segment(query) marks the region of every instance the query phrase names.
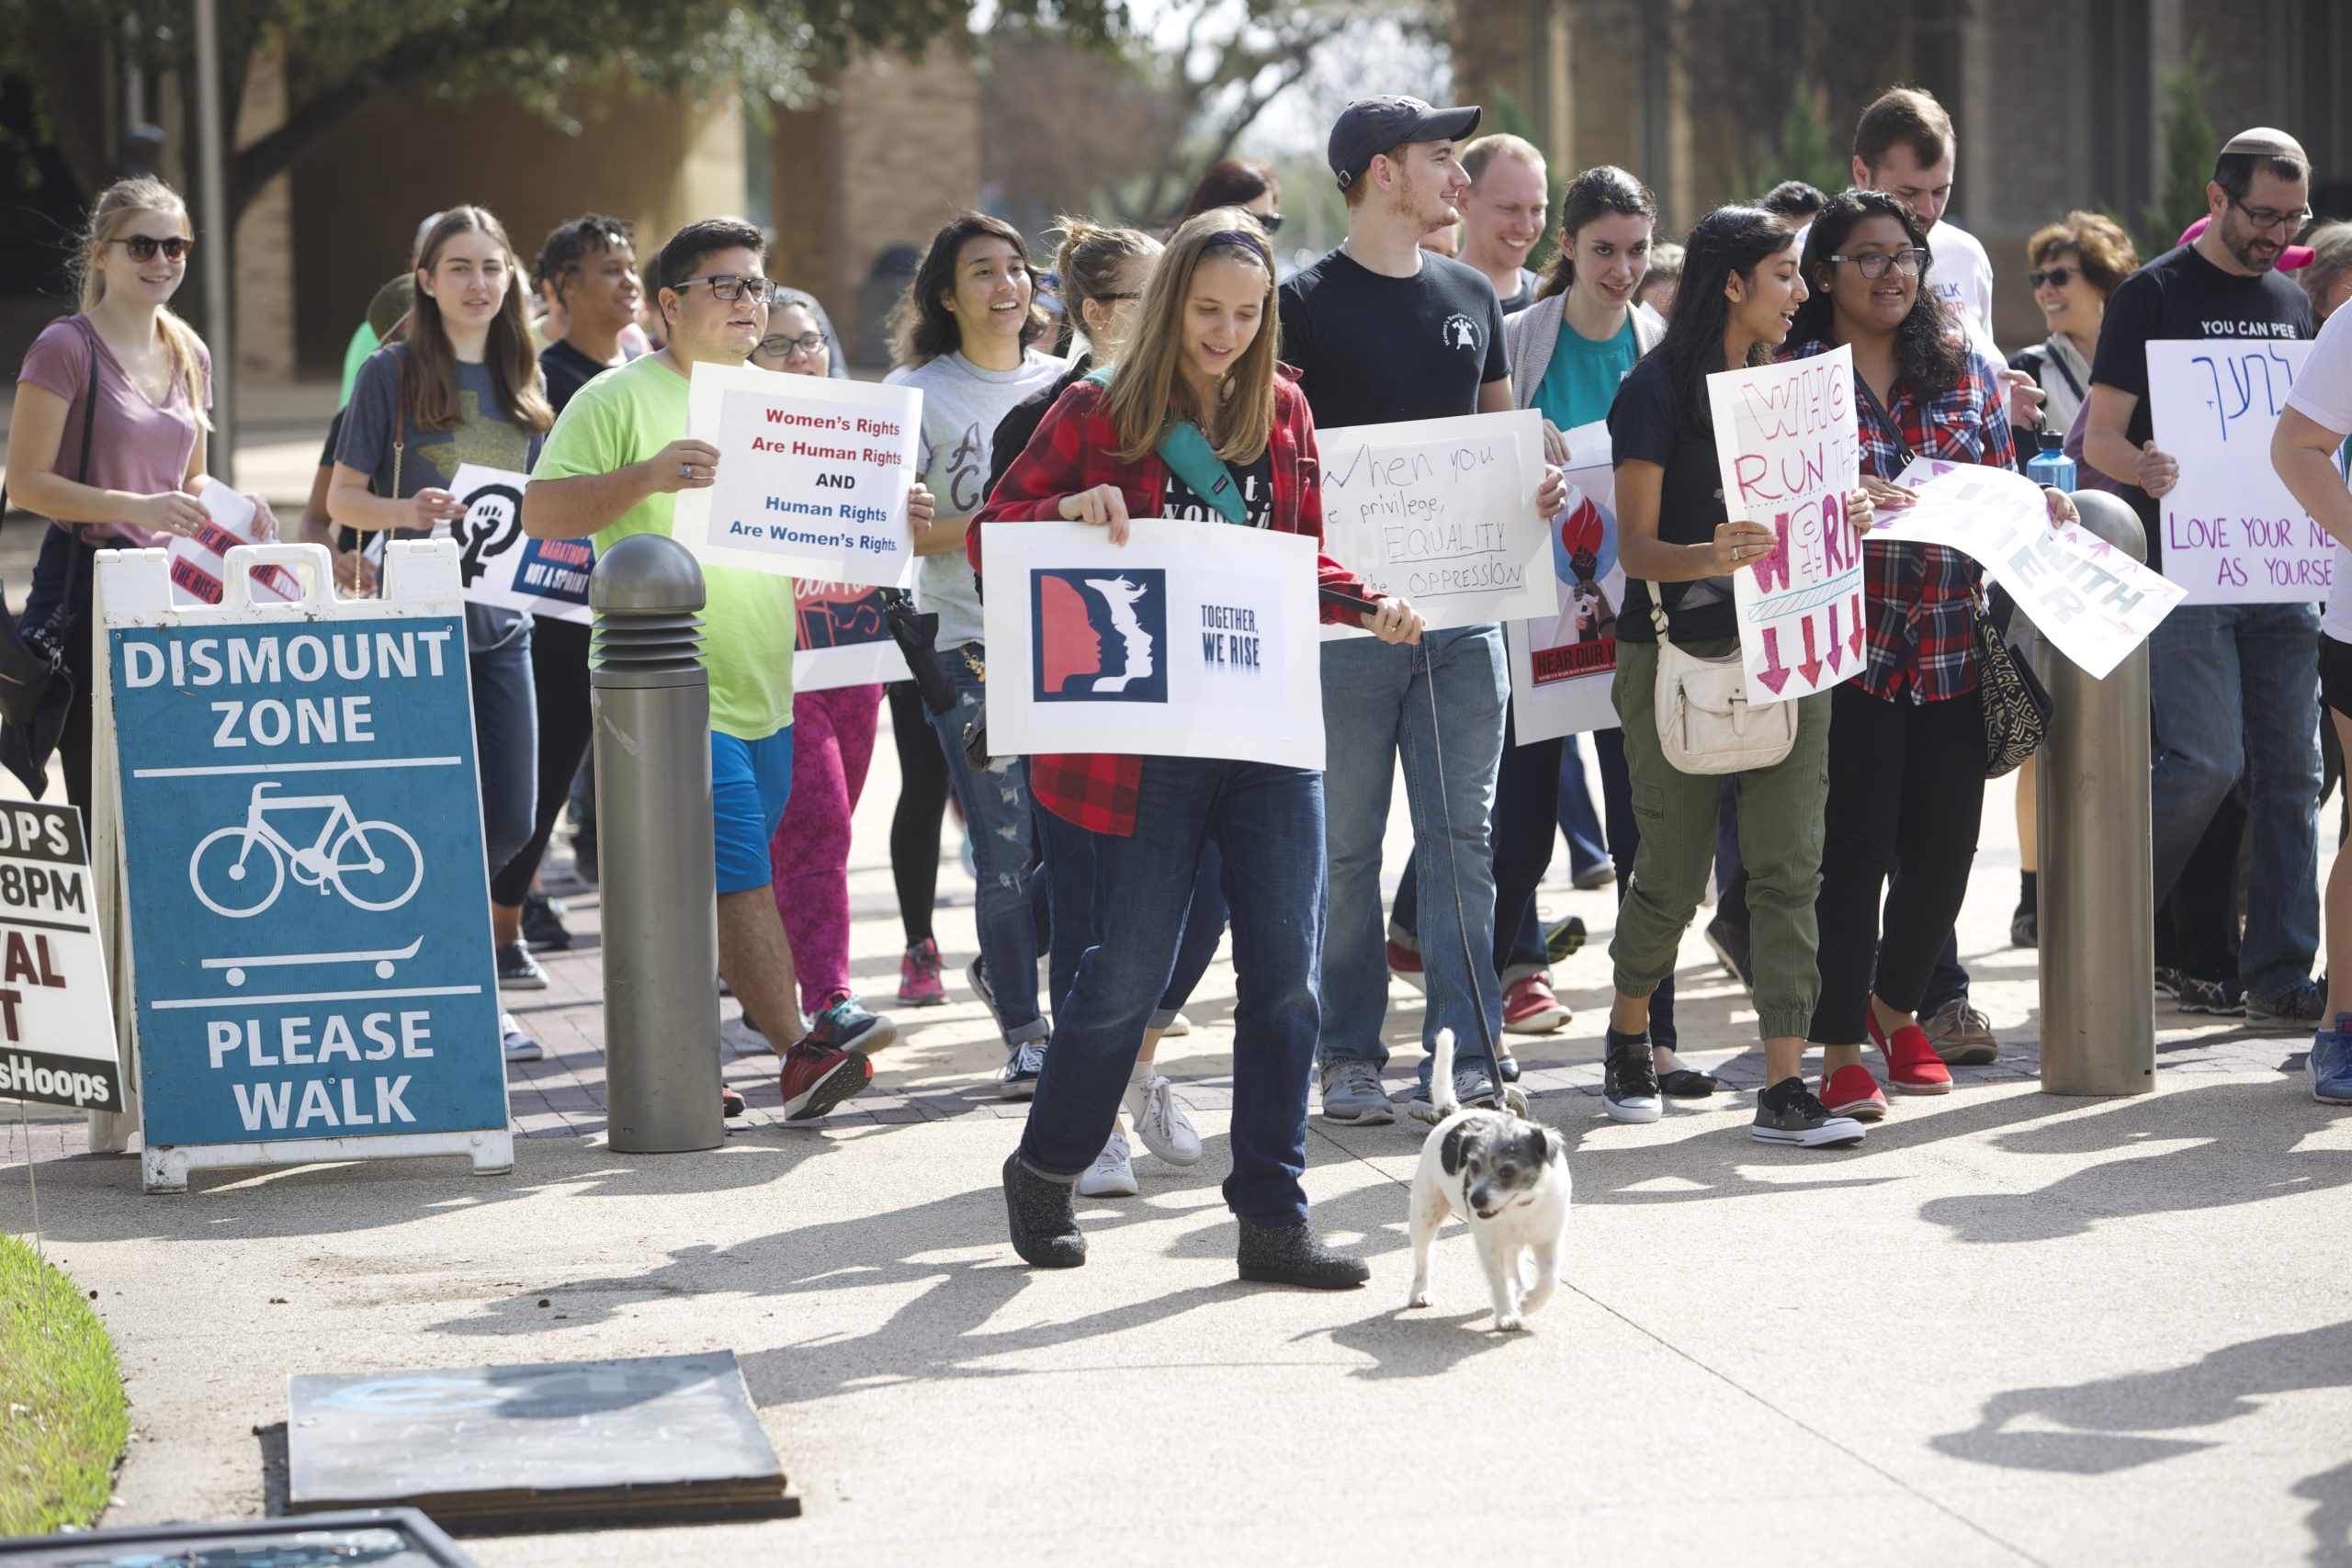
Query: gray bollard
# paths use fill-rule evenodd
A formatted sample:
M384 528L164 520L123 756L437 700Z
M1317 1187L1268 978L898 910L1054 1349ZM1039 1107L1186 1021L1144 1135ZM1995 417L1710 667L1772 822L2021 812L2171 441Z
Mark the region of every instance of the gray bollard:
M636 535L600 554L592 577L595 665L591 675L602 887L603 959L610 1146L625 1153L661 1153L715 1148L723 1142L708 678L697 656L706 592L701 568L688 550L662 535Z
M2039 754L2039 961L2042 1091L2051 1094L2098 1096L2148 1093L2156 1086L2153 992L2153 896L2148 650L2143 643L2102 680L2094 679L2044 639L2041 675L2053 701L2052 729ZM2073 495L2085 528L2140 562L2146 546L2138 516L2123 500L2102 491L2084 489Z

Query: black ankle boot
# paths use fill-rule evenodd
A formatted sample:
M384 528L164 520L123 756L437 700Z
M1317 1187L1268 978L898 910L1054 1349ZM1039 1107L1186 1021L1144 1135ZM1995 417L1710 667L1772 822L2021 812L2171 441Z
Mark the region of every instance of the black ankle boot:
M1074 1181L1059 1181L1038 1174L1023 1164L1017 1152L1006 1160L1002 1177L1012 1243L1021 1258L1035 1267L1052 1269L1074 1268L1083 1264L1086 1257L1086 1242L1074 1216Z
M1363 1260L1331 1250L1321 1239L1308 1221L1284 1225L1264 1224L1241 1218L1239 1222L1238 1270L1241 1280L1286 1285L1306 1289L1335 1290L1360 1287L1369 1280L1369 1269Z

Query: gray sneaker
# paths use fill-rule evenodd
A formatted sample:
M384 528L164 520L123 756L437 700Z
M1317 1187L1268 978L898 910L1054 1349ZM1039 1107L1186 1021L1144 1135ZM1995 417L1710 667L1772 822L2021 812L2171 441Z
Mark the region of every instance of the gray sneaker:
M1320 1078L1323 1119L1346 1125L1376 1125L1393 1123L1396 1115L1376 1070L1370 1062L1351 1058L1340 1060L1323 1069Z
M1493 1109L1498 1102L1496 1087L1483 1066L1470 1066L1456 1068L1453 1077L1454 1098L1461 1109ZM1433 1125L1442 1120L1432 1101L1429 1084L1421 1084L1416 1088L1406 1107L1408 1114L1415 1120Z
M2325 993L2319 985L2306 978L2275 993L2262 994L2248 991L2244 998L2247 1026L2296 1031L2316 1030L2325 1016Z

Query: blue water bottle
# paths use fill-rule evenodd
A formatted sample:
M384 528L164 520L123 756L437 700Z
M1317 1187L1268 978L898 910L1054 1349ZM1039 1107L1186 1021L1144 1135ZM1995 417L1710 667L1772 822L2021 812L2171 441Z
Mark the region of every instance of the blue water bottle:
M2063 451L2064 436L2059 433L2045 428L2040 434L2040 451L2027 466L2027 475L2038 486L2053 488L2064 493L2072 493L2076 488L2076 464Z

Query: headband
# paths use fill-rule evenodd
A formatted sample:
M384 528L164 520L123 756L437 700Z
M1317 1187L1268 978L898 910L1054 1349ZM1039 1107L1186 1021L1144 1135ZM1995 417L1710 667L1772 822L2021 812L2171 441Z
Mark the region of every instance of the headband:
M1245 247L1260 257L1272 269L1272 258L1264 239L1259 235L1241 231L1227 230L1216 231L1208 236L1204 243L1204 249L1221 244L1231 244Z

